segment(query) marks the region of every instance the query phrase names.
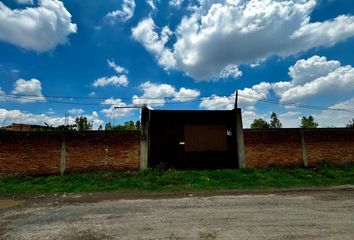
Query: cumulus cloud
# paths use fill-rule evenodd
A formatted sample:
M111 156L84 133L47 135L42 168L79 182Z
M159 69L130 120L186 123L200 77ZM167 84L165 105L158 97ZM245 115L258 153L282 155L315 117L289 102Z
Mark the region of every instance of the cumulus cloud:
M15 3L22 4L33 5L34 4L33 0L14 0L17 2Z
M177 8L181 7L181 3L182 4L184 0L169 0L168 4L172 7L176 7Z
M195 7L193 12L188 16L183 17L175 32L176 39L171 50L164 46L169 39L162 39L156 31L156 27L152 19L146 19L139 23L136 29L139 34L134 34L133 28L133 37L142 44L150 52L155 55L161 65L168 69L173 68L184 72L196 80L211 80L219 77L224 68L230 65L251 64L274 55L282 57L300 53L315 47L331 46L354 35L354 17L349 15L341 15L333 19L321 22L310 22L310 16L316 4L316 0L251 0L247 1L213 0L199 1L199 7ZM161 61L162 53L167 53L169 61Z
M237 65L230 65L232 64L228 65L222 70L220 74L220 78L227 78L231 77L234 78L238 78L242 76L243 75L242 71L239 70Z
M314 116L316 121L318 121L321 127L329 127L333 126L344 127L354 118L354 97L351 98L351 99L341 102L335 104L329 107L329 109L338 109L343 110L345 111L340 111L334 110L336 111L331 110L323 111L315 113L312 115Z
M44 96L42 95L42 91L41 82L37 79L23 80L25 79L18 79L14 84L14 90L11 92L14 96L17 101L25 103L26 102L33 102L37 101L42 102L46 100Z
M20 123L29 124L44 125L44 121L50 125L57 126L65 124L65 117L49 116L45 114L36 114L30 113L15 109L15 110L0 109L0 122L4 123L4 125L9 125L13 123ZM93 123L93 129L97 129L98 126L103 124L103 121L99 119L98 113L94 111L89 115L85 115L89 122ZM68 121L69 124L74 124L75 118L69 116Z
M243 127L246 128L250 128L251 122L252 124L255 119L261 118L267 121L270 117L270 114L264 114L256 113L255 111L251 110L242 110L242 117Z
M329 109L337 109L348 110L346 111L329 110L317 111L313 111L305 110L301 109L301 111L290 111L279 114L279 118L283 125L283 127L299 127L301 123L302 116L306 116L311 115L314 117L316 122L318 122L320 127L345 127L353 117L354 107L353 109L354 103L354 98L335 104L329 107Z
M104 87L109 85L120 86L127 86L128 84L128 79L126 75L120 75L122 76L118 76L104 77L100 78L94 81L93 86L96 87Z
M289 68L289 76L291 77L291 81L274 83L273 88L274 92L279 96L281 102L285 102L300 101L315 97L324 94L340 94L354 92L354 69L351 65L341 66L341 62L332 60L328 61L326 57L314 56L310 58L298 60L294 65Z
M172 34L171 30L166 26L162 28L162 29L159 35L156 31L157 28L152 18L150 17L141 21L136 27L132 29L132 35L134 39L142 44L148 51L156 56L156 58L160 65L164 66L165 69L169 69L175 66L176 61L171 51L165 47L165 46L169 39Z
M107 60L108 66L114 69L116 73L121 74L122 74L123 75L116 75L109 77L103 77L99 78L92 83L92 86L95 87L104 87L109 85L118 86L122 86L126 87L128 84L129 83L127 75L126 75L128 72L128 70L118 65L112 60ZM124 74L121 73L126 73Z
M73 33L77 33L77 25L71 22L71 15L64 6L62 2L58 0L38 0L38 7L28 7L24 9L16 9L12 10L1 2L0 3L0 40L23 48L40 52L48 51L54 48L58 45L68 43L68 36Z
M134 0L123 0L122 8L120 10L116 10L108 13L106 16L109 19L113 22L118 21L122 22L126 22L132 18L133 17L136 5Z
M68 113L74 115L80 115L84 113L85 111L81 108L75 108L68 110Z
M272 86L270 83L262 82L255 85L250 88L245 88L238 91L239 96L238 97L238 105L242 107L249 107L255 105L257 101L258 101L267 97ZM214 94L213 96L203 98L199 106L206 109L211 110L230 110L234 108L235 98L235 92L229 96L218 96Z
M143 95L141 96L134 95L132 99L133 104L139 105L144 104L158 106L163 106L166 102L166 98L172 98L172 101L186 102L194 99L200 95L199 90L193 89L188 89L183 87L176 91L175 87L171 85L167 84L162 84L152 83L149 81L141 84L139 88L143 91Z
M185 102L190 101L200 96L200 92L199 90L191 89L187 89L183 87L179 89L179 91L175 93L174 98L173 100L176 101L181 102Z
M135 109L129 108L114 108L117 107L125 107L128 105L121 100L123 99L119 99L109 98L110 99L106 99L100 104L105 105L109 105L111 106L100 111L106 117L110 119L115 118L123 117L127 115Z
M139 97L136 95L133 96L132 103L138 105L145 104L157 106L161 106L165 104L165 98L169 97L173 97L176 93L176 91L174 87L168 84L160 84L152 83L150 81L143 83L140 85L140 89L143 91L143 95Z

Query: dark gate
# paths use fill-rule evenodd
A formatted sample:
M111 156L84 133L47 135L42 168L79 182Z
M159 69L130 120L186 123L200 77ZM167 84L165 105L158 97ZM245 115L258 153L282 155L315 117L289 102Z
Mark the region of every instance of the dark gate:
M235 111L203 111L181 110L149 110L149 153L148 164L150 168L161 164L169 168L184 169L209 169L232 168L237 168L238 164L237 155L237 149L235 129L236 125Z

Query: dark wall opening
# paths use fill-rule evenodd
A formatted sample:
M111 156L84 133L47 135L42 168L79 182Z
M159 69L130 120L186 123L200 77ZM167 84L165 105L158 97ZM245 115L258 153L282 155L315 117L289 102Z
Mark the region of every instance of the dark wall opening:
M238 165L236 144L235 119L235 111L203 111L181 110L150 110L149 133L149 158L148 163L149 167L154 167L162 164L169 168L182 169L208 169L237 168Z

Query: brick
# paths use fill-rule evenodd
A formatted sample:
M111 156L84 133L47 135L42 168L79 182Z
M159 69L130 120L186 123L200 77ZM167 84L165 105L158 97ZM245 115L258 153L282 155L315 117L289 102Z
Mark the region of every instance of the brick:
M140 143L139 132L107 132L91 131L86 133L72 132L65 133L55 132L0 132L0 174L24 174L29 175L56 174L60 174L60 163L63 134L66 134L66 172L83 172L103 170L138 170L140 166Z

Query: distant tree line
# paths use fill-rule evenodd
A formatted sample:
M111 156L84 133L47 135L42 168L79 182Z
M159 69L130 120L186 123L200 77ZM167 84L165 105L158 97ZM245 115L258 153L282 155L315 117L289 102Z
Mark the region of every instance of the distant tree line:
M117 124L119 125L114 125L114 126L110 123L106 123L104 131L105 130L114 131L123 131L140 130L141 128L141 123L139 120L135 122L134 121L130 121L124 122L124 124L123 125ZM101 125L98 129L98 130L102 130L102 126Z
M350 123L345 126L348 128L354 128L354 118L348 122Z
M75 123L70 125L60 125L56 127L51 126L45 122L45 129L41 130L54 131L87 131L92 130L93 126L88 120L86 116L80 116L75 119ZM270 118L270 122L268 122L262 118L254 119L253 123L250 124L251 129L273 129L282 128L282 124L275 113L273 111ZM141 123L139 120L135 122L133 121L127 121L122 124L114 125L110 123L106 123L104 129L101 124L98 128L99 131L105 130L106 131L132 131L141 129ZM303 116L301 120L300 128L318 128L319 124L317 123L312 115L307 116L309 117ZM354 117L346 126L346 128L354 128Z
M278 118L276 114L277 113L272 112L270 121L269 123L265 120L262 118L255 119L251 125L249 126L253 129L267 129L282 128L282 124ZM314 116L310 115L307 117L303 116L301 120L300 128L316 128L320 125L315 121ZM354 118L352 122L351 120L351 124L348 124L347 127L351 127L348 125L354 125Z
M50 131L87 131L92 130L93 126L84 115L79 117L76 117L75 122L74 124L62 125L60 125L56 127L54 127L45 122L44 121L45 127L44 131L45 130ZM111 131L127 131L140 130L141 128L141 124L139 120L135 122L133 121L128 121L121 125L120 124L116 125L112 125L111 123L107 123L105 124L105 128L103 129L102 125L99 126L97 130L102 131L102 130Z

